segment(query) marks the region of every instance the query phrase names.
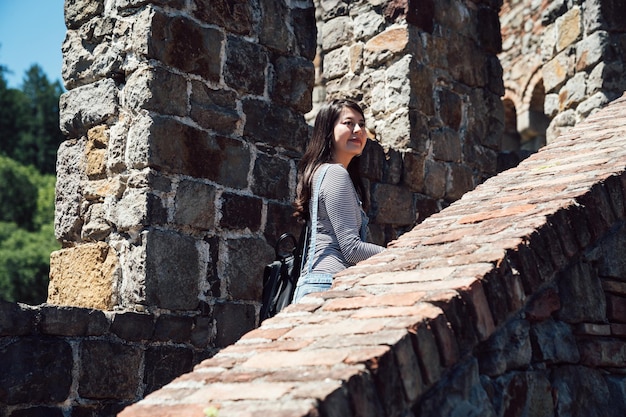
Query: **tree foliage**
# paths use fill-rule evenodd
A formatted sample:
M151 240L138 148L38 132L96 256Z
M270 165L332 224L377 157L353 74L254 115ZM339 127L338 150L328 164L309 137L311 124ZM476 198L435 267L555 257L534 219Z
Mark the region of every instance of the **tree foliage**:
M54 236L54 213L56 152L63 138L58 126L59 114L58 104L62 88L59 82L50 83L39 66L34 65L26 73L21 90L9 88L4 77L5 67L0 65L0 298L10 301L18 301L33 304L45 303L47 296L50 252L61 248Z

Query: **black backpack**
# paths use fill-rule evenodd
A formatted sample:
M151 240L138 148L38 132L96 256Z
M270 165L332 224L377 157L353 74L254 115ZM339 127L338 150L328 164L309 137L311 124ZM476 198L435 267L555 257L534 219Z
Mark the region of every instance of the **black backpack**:
M305 225L302 230L298 242L292 234L286 233L280 236L274 247L276 257L274 261L264 267L263 282L262 304L260 314L260 322L275 315L292 302L294 293L301 269L303 258L303 254L308 237L308 227ZM285 252L281 249L287 241L291 241L291 249Z

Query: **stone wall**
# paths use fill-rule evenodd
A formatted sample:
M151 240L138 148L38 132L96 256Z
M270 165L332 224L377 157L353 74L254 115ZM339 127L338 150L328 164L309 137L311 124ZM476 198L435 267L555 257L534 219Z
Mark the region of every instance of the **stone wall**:
M626 88L623 66L626 59L625 26L622 16L626 13L623 2L616 0L592 0L543 2L527 0L509 0L504 2L501 12L503 51L499 56L502 63L504 76L506 121L504 149L516 150L520 148L533 151L558 136L560 132L584 120L588 115L620 96Z
M132 312L107 312L85 308L44 305L36 307L0 301L0 415L16 417L114 416L125 407L159 388L181 374L191 371L194 365L214 354L219 346L225 346L233 341L219 340L220 330L209 317L198 314L185 316L165 314L159 316Z
M67 138L59 150L55 231L64 248L51 255L51 278L48 301L54 304L113 310L181 313L205 310L214 320L230 322L232 341L256 325L263 265L274 257L274 241L283 231L300 232L292 217L296 163L310 130L302 115L311 109L315 45L314 9L311 2L255 1L221 1L67 0L65 7L67 34L63 47L63 78L68 91L61 98L61 127Z
M622 415L626 402L626 208L626 95L524 160L520 165L488 180L392 243L387 250L337 275L330 292L306 296L302 304L292 305L188 373L120 413L120 417L200 415L212 406L219 416L240 417L253 415L310 416L518 416L577 417Z
M502 69L496 55L500 50L499 1L408 1L316 1L318 34L314 104L337 97L350 97L360 102L365 110L367 125L374 139L367 145L361 162L364 176L369 180L372 204L369 214L372 220L370 229L377 243L385 244L449 204L498 171L497 163L503 126L503 110L500 98L503 94Z

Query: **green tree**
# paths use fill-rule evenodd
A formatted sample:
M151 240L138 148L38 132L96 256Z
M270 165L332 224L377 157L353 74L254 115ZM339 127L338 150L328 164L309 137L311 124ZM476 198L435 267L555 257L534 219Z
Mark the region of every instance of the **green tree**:
M20 133L23 129L24 118L22 116L22 111L25 99L23 93L19 90L9 88L4 75L7 70L6 66L0 66L0 154L10 155L17 146L20 137Z
M0 156L0 221L16 223L19 227L30 230L34 230L34 218L37 210L38 194L37 186L30 180L38 175L35 169L31 167L26 167L7 157Z
M59 127L59 99L63 89L59 82L50 83L42 68L34 64L26 73L22 87L23 100L17 104L22 110L19 122L20 134L16 146L10 156L25 165L34 165L41 173L54 173L55 169L57 149L64 139Z

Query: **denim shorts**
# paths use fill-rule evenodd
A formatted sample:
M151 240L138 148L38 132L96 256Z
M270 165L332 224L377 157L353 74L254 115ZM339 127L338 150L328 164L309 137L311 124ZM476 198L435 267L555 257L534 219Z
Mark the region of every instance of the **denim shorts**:
M326 273L312 273L303 275L299 279L294 295L293 303L297 303L305 295L316 292L322 292L330 289L333 280L332 278L332 274Z

